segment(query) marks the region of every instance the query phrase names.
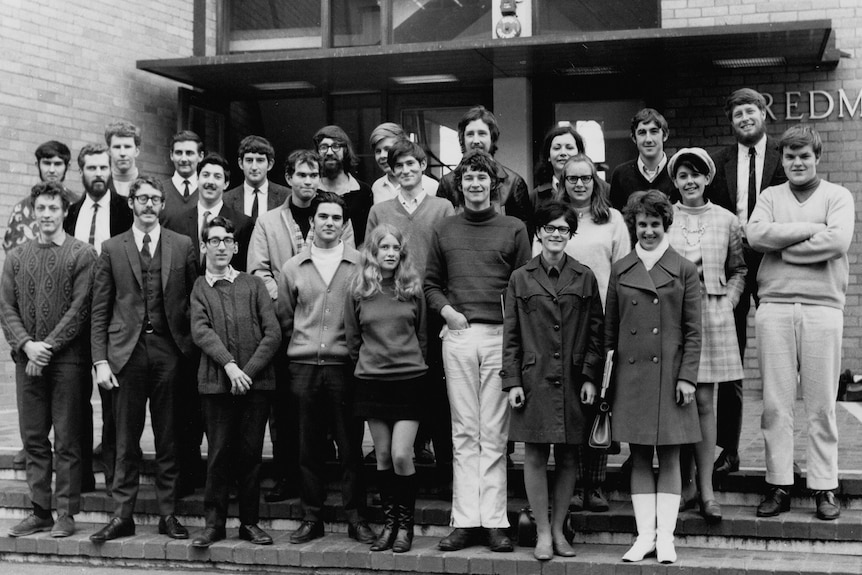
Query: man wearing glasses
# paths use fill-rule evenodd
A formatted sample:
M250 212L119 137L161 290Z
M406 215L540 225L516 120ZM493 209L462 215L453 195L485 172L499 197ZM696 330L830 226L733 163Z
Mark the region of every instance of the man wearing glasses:
M109 523L90 537L94 544L135 534L133 514L138 493L141 456L140 439L145 422L147 399L150 404L157 460L156 491L160 517L158 531L175 539L186 539L189 533L174 515L175 489L178 471L175 454L174 393L179 364L194 356L189 320L189 296L197 276L198 251L189 238L161 227L158 218L164 206L164 193L159 180L143 176L131 183L128 201L134 217L131 229L104 242L96 267L92 303L91 338L96 384L113 393L117 433L117 455L112 495L115 505L114 515Z
M242 184L225 192L224 201L226 206L249 217L254 221L261 215L280 206L290 194L290 189L268 180L268 173L274 167L275 157L274 148L268 140L260 136L250 135L241 141L238 150L238 161L240 168L244 175L244 180ZM245 262L243 257L243 267Z
M320 175L320 190L334 192L343 198L347 206L346 219L352 221L355 243L358 249L364 240L368 215L373 203L373 196L371 188L368 184L356 180L352 173L358 163L358 159L348 136L340 126L330 125L319 129L313 138L314 146L321 158Z

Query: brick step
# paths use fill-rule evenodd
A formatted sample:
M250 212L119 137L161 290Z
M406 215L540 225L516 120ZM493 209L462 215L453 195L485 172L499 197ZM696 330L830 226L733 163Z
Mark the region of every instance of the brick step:
M745 548L766 550L778 547L787 550L839 554L862 554L862 510L842 508L842 516L834 521L819 521L814 515L813 502L793 507L791 511L774 518L757 518L754 506L722 506L724 519L719 525L709 526L695 510L680 513L676 531L680 547L705 546L730 549ZM569 515L571 524L578 542L629 545L636 527L630 503L614 501L607 513L574 512ZM416 510L417 533L440 538L449 532L451 504L445 500L419 499ZM290 530L297 528L303 516L299 499L293 499L279 503L260 503L261 526L267 529ZM20 482L0 481L0 519L21 519L30 512L31 506L26 485ZM111 517L114 502L102 494L84 494L78 520L100 524L106 523ZM203 494L199 491L177 503L176 514L191 528L204 526ZM135 520L138 524L155 525L158 521L158 508L153 487L143 486L138 497ZM323 514L323 519L337 531L347 532L346 518L337 493L331 493ZM525 499L509 498L508 511L510 523L517 527L520 512L527 504ZM368 509L368 520L378 525L383 519L380 507L371 505ZM237 517L236 505L232 504L228 517ZM528 536L522 539L523 544L530 544ZM512 536L518 538L517 530L513 527Z
M406 554L375 553L341 533L333 533L307 544L293 545L288 542L288 531L269 531L276 541L270 546L257 546L236 539L236 530L229 529L229 539L219 542L204 551L192 548L189 541L175 541L159 535L153 526L139 525L135 536L111 541L99 546L93 545L88 538L98 525L79 524L79 532L69 538L53 539L46 533L15 539L0 535L0 554L3 558L121 567L125 566L192 569L230 573L289 572L293 574L348 573L364 574L406 572L432 575L451 573L470 575L591 574L601 575L660 574L681 572L709 575L729 573L758 575L792 573L847 575L862 574L862 562L858 557L821 553L802 553L779 548L772 550L722 549L709 545L678 549L678 562L669 566L657 564L653 557L636 564L623 564L620 559L627 546L593 543L575 545L578 556L566 559L558 558L543 564L535 560L530 549L518 548L512 553L493 553L483 547L472 547L461 551L445 553L437 549L437 538L417 536L412 550ZM0 532L5 533L14 522L0 519Z

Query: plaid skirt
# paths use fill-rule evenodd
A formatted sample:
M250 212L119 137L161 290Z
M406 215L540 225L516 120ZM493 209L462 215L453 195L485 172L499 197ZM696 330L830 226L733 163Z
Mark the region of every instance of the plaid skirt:
M733 308L729 299L723 295L712 295L704 292L702 299L702 345L698 375L698 382L711 383L723 382L743 379L744 374L739 352Z

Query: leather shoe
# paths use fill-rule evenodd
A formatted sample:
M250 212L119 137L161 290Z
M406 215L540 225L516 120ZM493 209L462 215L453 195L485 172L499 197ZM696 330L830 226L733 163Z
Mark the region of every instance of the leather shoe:
M701 501L700 506L700 512L707 524L713 525L722 521L721 508L715 499L709 499L711 500Z
M455 528L450 534L442 539L438 544L438 549L445 551L457 551L476 544L475 530L467 528Z
M584 499L583 504L585 509L592 512L607 512L609 509L609 505L600 487L595 487L590 489L584 490Z
M269 503L284 501L298 495L298 491L288 481L281 479L276 484L272 490L265 494L264 500Z
M226 533L224 528L206 527L201 534L195 537L192 541L191 545L196 548L207 548L216 542L226 538Z
M90 541L94 543L100 543L122 537L131 536L135 534L135 525L132 519L124 519L117 517L113 517L107 525L89 537Z
M296 544L306 543L310 541L324 536L324 527L323 522L306 520L291 534L289 539L291 543Z
M818 519L825 520L833 520L839 517L840 513L840 509L835 499L835 496L833 492L829 490L815 491L816 509L816 515Z
M735 451L723 450L714 464L713 477L713 485L720 483L728 474L740 471L739 470L740 460L738 455Z
M510 539L506 534L504 529L500 528L489 528L487 531L488 543L489 549L493 552L512 552L514 548Z
M790 507L790 495L786 490L780 487L773 486L768 494L764 498L757 509L756 515L759 517L771 517L776 516L781 513L789 511Z
M179 521L174 515L168 515L160 519L158 526L158 530L159 534L166 535L173 539L188 539L189 535L188 531Z
M239 528L239 538L257 545L269 545L273 544L273 538L256 524L250 524L248 525L241 525Z
M363 520L360 520L348 525L348 536L353 539L361 543L371 544L375 542L376 536L367 523Z
M584 510L585 497L584 490L580 488L576 488L570 500L569 509L571 511L579 512Z

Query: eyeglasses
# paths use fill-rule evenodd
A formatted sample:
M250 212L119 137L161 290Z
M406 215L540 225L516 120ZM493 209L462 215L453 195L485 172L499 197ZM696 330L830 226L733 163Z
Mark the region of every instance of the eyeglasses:
M230 248L234 246L236 242L235 238L231 237L227 237L221 238L212 237L212 238L207 239L206 243L209 247L214 248L218 248L221 243L223 242L226 248Z
M548 234L552 234L555 232L559 232L561 235L566 236L570 235L571 229L570 227L566 226L542 225L542 229Z
M570 184L575 184L579 181L583 182L583 184L587 185L593 181L593 175L578 176L574 176L566 175L565 180Z
M345 146L340 143L334 143L332 144L320 144L318 147L318 153L324 154L330 149L334 152L339 152L343 150Z
M164 200L162 196L136 195L134 198L137 203L141 205L146 205L151 200L154 206L158 206L162 204Z

